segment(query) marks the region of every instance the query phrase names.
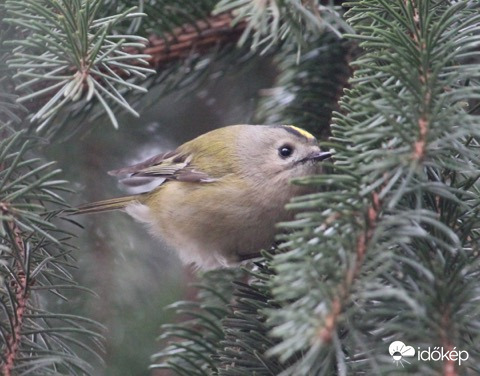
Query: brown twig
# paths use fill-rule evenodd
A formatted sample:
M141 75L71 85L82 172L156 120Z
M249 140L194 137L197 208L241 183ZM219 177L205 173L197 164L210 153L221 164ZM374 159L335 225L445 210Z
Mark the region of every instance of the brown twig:
M11 376L21 341L21 330L23 326L24 316L28 299L29 284L24 269L25 248L21 232L16 224L13 220L7 224L13 234L15 243L18 253L18 257L15 264L16 276L10 280L10 287L14 293L16 305L14 304L13 308L15 312L15 319L13 323L12 333L7 338L7 344L4 356L5 362L1 368L3 376ZM0 202L0 210L4 216L11 213L6 203Z
M204 53L213 47L217 47L236 42L243 32L246 26L246 22L240 22L232 26L233 17L229 12L217 15L213 15L203 20L199 20L192 24L188 24L175 28L170 34L161 37L154 35L150 36L149 40L149 44L141 53L152 55L148 60L150 67L158 70L164 65L170 62L186 58L196 53Z
M366 227L358 237L356 243L356 258L354 264L347 271L345 278L338 288L338 293L332 302L330 312L326 317L318 331L318 338L323 343L327 343L331 341L339 319L342 313L345 304L347 300L352 286L361 269L369 244L372 239L381 208L381 203L378 194L374 192L372 195L372 204L367 210Z
M451 312L448 308L444 310L441 321L442 325L441 328L442 330L441 335L444 352L445 351L451 352L454 348L448 334L451 328L451 324L450 320ZM455 361L451 357L447 357L447 360L442 363L443 367L443 376L457 376L458 374Z
M428 83L430 79L430 71L421 67L419 69L419 81L424 85L426 85L426 89L422 99L420 116L418 120L418 129L419 127L418 137L414 144L413 151L413 159L421 161L425 156L427 145L427 137L430 124L427 112L427 108L430 106L431 98L431 92L428 86ZM415 0L404 0L406 6L411 5L413 9L414 14L413 14L416 31L409 33L410 38L413 40L419 53L420 53L426 49L425 42L420 37L420 31L421 29L419 12Z
M431 72L427 67L419 67L419 81L427 87L422 99L420 116L418 120L418 127L419 129L418 138L414 145L414 159L421 160L425 157L427 144L427 137L430 125L427 109L430 105L431 99L431 91L428 86ZM411 32L410 37L414 42L419 53L426 49L425 41L420 38L420 32L421 28L420 21L420 17L417 2L419 0L404 0L406 6L410 5L413 9L413 15L416 32ZM451 328L450 322L451 310L446 308L442 316L442 331L441 336L444 350L449 352L454 348L447 334ZM455 362L448 356L446 361L443 362L443 376L458 376ZM436 195L435 200L438 208L440 198Z

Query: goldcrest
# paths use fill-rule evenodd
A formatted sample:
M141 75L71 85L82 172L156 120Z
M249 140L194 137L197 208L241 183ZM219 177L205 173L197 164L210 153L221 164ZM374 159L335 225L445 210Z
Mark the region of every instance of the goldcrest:
M291 198L308 192L308 188L289 183L291 179L321 173L322 167L320 162L330 157L330 153L321 151L315 137L306 131L294 126L233 125L211 131L183 144L173 151L160 154L135 165L109 172L116 177L124 177L123 182L128 185L139 185L157 180L159 185L145 193L86 204L76 210L76 214L100 212L120 209L125 211L137 220L146 224L153 235L158 236L177 251L182 261L206 269L233 265L258 253L260 249L273 245L276 232L275 223L293 218L294 212L285 210L285 206Z

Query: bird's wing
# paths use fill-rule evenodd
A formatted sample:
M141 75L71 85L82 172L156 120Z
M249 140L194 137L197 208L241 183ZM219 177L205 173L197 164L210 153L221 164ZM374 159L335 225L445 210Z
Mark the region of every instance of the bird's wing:
M198 170L191 165L191 156L180 153L177 151L170 152L162 153L152 157L144 161L131 166L111 171L108 172L112 176L125 177L120 181L124 184L131 186L137 186L147 184L157 179L170 180L205 183L216 181L206 173Z

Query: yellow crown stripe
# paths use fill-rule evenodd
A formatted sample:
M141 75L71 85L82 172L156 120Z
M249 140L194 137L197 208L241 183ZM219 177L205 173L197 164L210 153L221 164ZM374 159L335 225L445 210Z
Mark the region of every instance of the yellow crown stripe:
M316 138L312 135L312 134L307 131L303 129L292 125L290 125L286 126L294 130L303 136L311 140Z

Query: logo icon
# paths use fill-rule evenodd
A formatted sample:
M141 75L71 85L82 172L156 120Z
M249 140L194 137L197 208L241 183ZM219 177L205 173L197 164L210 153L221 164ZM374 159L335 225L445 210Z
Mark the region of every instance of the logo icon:
M401 364L403 368L403 362L410 364L406 358L415 357L415 349L411 346L407 346L401 341L395 341L390 344L389 348L389 352L392 357L394 362L397 366Z

